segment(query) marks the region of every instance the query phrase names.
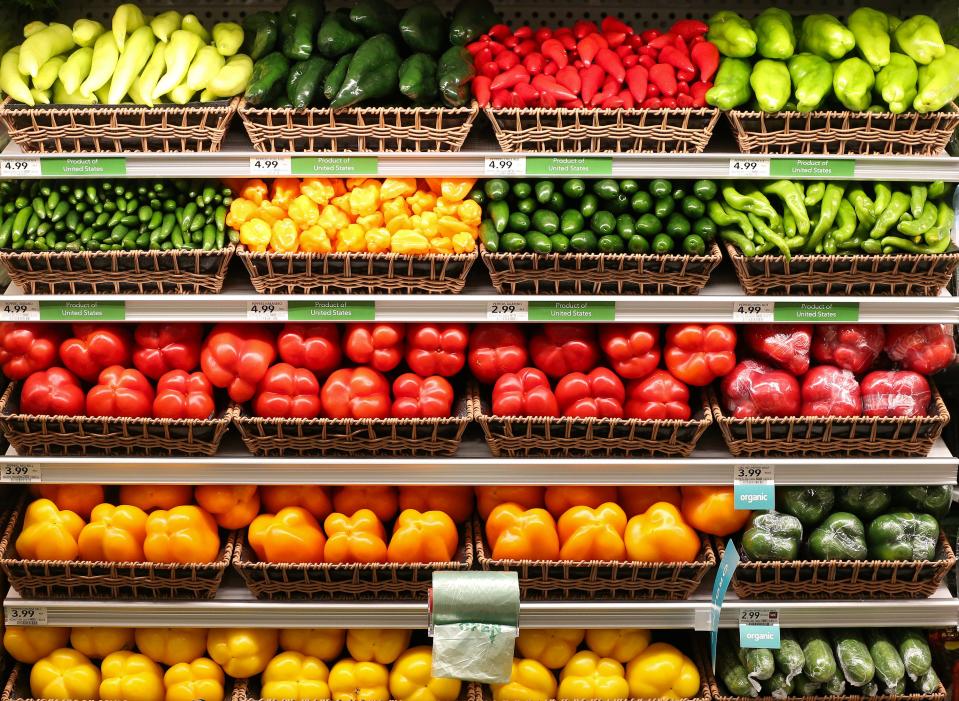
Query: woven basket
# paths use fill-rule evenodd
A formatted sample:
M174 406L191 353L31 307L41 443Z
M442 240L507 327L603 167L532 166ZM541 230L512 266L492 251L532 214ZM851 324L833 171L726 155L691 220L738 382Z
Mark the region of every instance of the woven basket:
M923 114L909 112L901 114L837 111L791 112L766 113L734 110L727 113L741 151L745 153L775 154L884 155L936 156L942 155L953 133L959 126L959 112L956 104L951 104L950 110Z
M721 262L721 253L717 244L712 242L708 254L703 256L683 255L582 253L550 254L544 255L532 253L489 253L481 246L481 258L489 271L493 286L499 294L615 294L680 295L696 295L705 287L712 272Z
M0 106L0 120L8 130L11 139L26 153L212 152L219 151L240 99L200 104L147 106L128 105L116 106L46 106L30 107L7 99Z
M223 697L232 701L261 701L261 675L256 675L248 679L236 680L233 690L232 697L228 694ZM479 685L471 682L462 682L460 694L457 701L483 701L482 694ZM9 701L6 699L0 699L0 701Z
M474 410L473 418L482 428L493 457L589 457L620 456L624 457L661 456L689 457L700 438L712 421L708 403L704 400L699 415L689 420L608 419L567 417L506 417L487 414L487 405L482 400L478 389L475 385L470 388Z
M454 108L398 107L359 107L336 110L320 108L297 109L285 108L252 107L244 100L239 107L239 113L255 150L265 152L454 152L460 150L478 113L478 106Z
M27 294L218 294L222 289L234 248L230 245L223 249L212 251L199 250L76 252L0 252L0 263L15 283Z
M29 686L30 666L16 662L5 684L0 701L44 701L33 699ZM237 688L246 681L235 681L226 676L224 687L224 700L243 701L237 694ZM84 701L79 698L73 701Z
M357 598L386 600L409 599L425 599L431 585L433 572L449 570L471 570L474 561L473 524L467 523L460 530L460 545L454 561L449 562L427 563L380 563L358 564L322 563L288 564L260 562L250 546L244 534L240 532L233 556L233 566L242 576L248 588L258 600L319 599L352 600Z
M232 409L228 409L216 417L204 420L32 415L18 413L20 382L10 383L0 399L0 428L20 456L39 455L149 455L153 456L194 455L211 456L215 455L232 419Z
M708 392L714 418L721 430L729 450L733 456L845 456L926 457L948 423L950 417L942 398L934 385L930 382L932 393L931 408L934 414L923 417L830 417L732 418L725 415L714 391Z
M262 294L413 294L421 293L456 294L462 291L477 254L430 255L416 256L387 253L336 253L324 254L302 253L253 253L240 248L237 254L246 267L255 290Z
M951 282L959 265L959 251L935 255L898 254L894 255L793 255L789 261L778 255L745 256L738 249L727 242L726 249L742 288L749 295L862 295L935 296Z
M493 126L498 143L503 151L594 153L613 152L702 153L708 143L719 116L719 110L711 108L697 109L624 110L522 108L494 109L487 107L485 111Z
M214 597L225 572L229 566L235 545L235 534L231 532L224 538L217 561L206 564L176 564L162 563L35 560L21 559L15 550L15 542L20 532L28 501L25 497L13 512L0 541L0 564L11 585L21 597L33 599L210 599Z

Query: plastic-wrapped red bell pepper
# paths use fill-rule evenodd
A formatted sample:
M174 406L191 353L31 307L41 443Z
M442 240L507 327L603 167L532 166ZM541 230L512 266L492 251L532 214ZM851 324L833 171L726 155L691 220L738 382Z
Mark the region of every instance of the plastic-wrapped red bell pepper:
M687 420L691 417L690 394L688 387L666 371L661 369L654 371L643 379L630 381L626 387L626 403L624 407L624 413L627 418L650 419L670 419Z
M150 379L157 380L172 370L194 371L199 367L203 328L201 324L179 323L145 323L137 326L134 333L134 348L132 357L135 367Z
M412 373L404 373L393 381L393 397L392 416L398 418L427 418L436 417L443 418L451 416L454 397L453 388L445 378L435 375L424 378Z
M865 416L884 417L916 417L927 416L932 394L927 379L913 371L889 371L875 371L865 376L860 385L864 412Z
M106 368L100 373L97 384L86 394L86 412L88 416L97 416L143 418L151 416L155 394L152 383L138 370L117 365Z
M166 373L158 381L156 395L153 402L153 416L157 418L184 419L196 419L201 420L210 418L215 410L212 384L202 372L189 373L184 370L176 369Z
M614 324L602 326L599 333L600 345L610 363L611 368L621 377L627 379L641 379L653 372L659 363L661 356L659 345L659 327L652 324Z
M776 369L762 362L753 360L746 360L737 364L721 383L721 391L725 408L735 418L798 416L801 408L801 396L799 383L795 377L785 371Z
M812 355L818 362L830 364L849 370L858 375L870 369L882 350L885 336L883 327L878 325L857 324L853 325L824 325L816 327L812 348Z
M331 418L350 418L354 419L385 418L390 416L391 404L389 395L390 389L389 382L383 374L369 367L339 369L332 373L323 385L320 395L323 409L326 415Z
M520 416L553 417L559 416L558 403L545 374L539 369L527 367L516 372L502 375L495 383L492 394L492 406L493 414L499 416Z
M324 378L341 365L340 336L339 326L331 323L312 323L310 324L286 324L278 336L277 343L278 352L282 361L298 368L304 368Z
M666 330L664 358L666 366L672 375L689 386L704 386L710 384L714 379L728 375L736 365L736 333L734 327L723 324L672 324Z
M305 368L297 368L288 363L278 363L270 368L259 383L253 406L256 416L271 418L293 418L308 419L317 417L321 413L320 385L313 372Z
M525 334L516 326L505 324L481 324L473 327L470 335L468 361L471 374L479 381L486 384L493 384L503 374L516 372L527 365L528 357Z
M833 416L840 417L862 415L862 404L859 384L851 371L828 365L813 367L804 377L801 388L802 405L800 413L804 416Z
M85 394L76 377L68 371L59 367L53 367L35 372L26 378L22 387L19 408L21 413L33 415L48 415L81 416L85 414Z
M750 324L745 326L744 335L747 346L761 359L781 369L787 370L797 376L804 374L809 368L813 330L811 325L775 324Z
M956 355L955 341L947 326L940 324L930 325L891 325L886 329L885 351L889 358L896 362L904 369L914 371L927 376L943 370L954 362Z
M201 353L201 369L215 387L227 389L229 396L236 402L248 402L256 393L258 383L266 374L276 357L276 352L273 337L268 328L253 324L217 324L205 340Z
M406 332L404 324L382 323L349 324L343 339L343 348L346 355L352 362L368 366L380 372L387 372L397 367L403 359L405 345L404 341Z
M65 336L61 326L38 323L8 323L0 324L0 365L7 378L14 380L21 380L36 372L53 367L59 358L59 348Z
M60 357L65 366L80 378L89 382L95 382L104 368L118 365L126 367L130 364L132 351L132 339L129 331L120 324L89 324L73 324L72 329L74 336L63 341L60 347Z
M599 361L599 349L595 329L590 325L570 323L559 323L544 325L530 340L530 354L534 365L551 378L560 378L572 372L588 372L596 367Z
M408 346L406 356L407 364L413 372L423 377L435 374L447 377L455 375L461 371L465 365L467 348L469 341L469 328L464 324L417 324L409 326L408 335Z
M594 368L589 374L577 372L571 373L562 378L557 384L555 392L561 415L588 418L622 418L624 414L625 389L621 380L609 368Z

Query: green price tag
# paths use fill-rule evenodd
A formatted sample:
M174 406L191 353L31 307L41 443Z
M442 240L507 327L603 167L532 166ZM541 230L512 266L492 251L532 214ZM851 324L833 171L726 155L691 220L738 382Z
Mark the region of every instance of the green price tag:
M615 301L604 302L568 301L556 302L530 301L528 307L528 321L562 322L577 321L615 321Z
M324 300L322 301L290 301L288 307L288 320L293 321L371 321L375 319L375 301L334 301Z
M324 156L320 157L293 157L291 167L292 175L297 176L372 176L378 174L378 158L374 156L351 156L347 157L335 156Z
M42 159L41 164L41 172L42 176L61 177L125 176L127 174L126 159L122 157L72 157L70 158L62 158Z
M853 177L855 173L855 160L849 159L803 158L789 158L785 159L771 159L769 177L778 178L839 178L843 179Z
M607 176L612 175L612 166L613 162L611 157L526 157L526 175L531 176L571 177L576 176Z
M859 303L841 302L776 302L774 308L774 322L859 322Z
M121 301L61 302L46 301L40 301L40 320L45 321L121 321L125 320L125 303Z

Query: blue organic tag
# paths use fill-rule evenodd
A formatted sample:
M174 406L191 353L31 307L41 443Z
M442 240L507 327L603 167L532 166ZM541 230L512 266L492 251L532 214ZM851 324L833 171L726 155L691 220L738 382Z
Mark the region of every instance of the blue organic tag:
M739 631L740 648L749 648L780 649L780 637L779 614L778 610L764 609L745 609L740 612Z
M731 539L727 542L723 557L720 562L714 581L711 600L711 617L710 621L711 641L711 655L713 670L715 670L720 615L722 604L736 568L740 560L738 550Z
M759 481L742 482L736 481L734 485L734 496L735 510L773 510L775 506L775 485L771 482Z

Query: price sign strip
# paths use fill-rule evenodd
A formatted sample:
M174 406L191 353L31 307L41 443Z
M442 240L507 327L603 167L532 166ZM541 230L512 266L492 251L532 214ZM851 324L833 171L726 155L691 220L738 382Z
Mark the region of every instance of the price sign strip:
M758 323L781 322L808 323L859 322L859 302L766 302L749 300L733 302L731 321L741 323Z
M487 308L486 319L490 321L527 321L529 317L529 307L527 301L488 302Z
M41 318L39 301L29 300L15 303L11 302L3 303L0 309L0 320L5 321L39 321Z
M4 605L4 621L6 626L43 626L47 625L48 621L47 609L45 607L27 606L14 606Z
M42 481L41 476L41 470L39 465L23 463L5 463L0 466L0 482L5 483L38 483Z

